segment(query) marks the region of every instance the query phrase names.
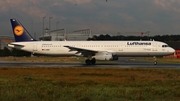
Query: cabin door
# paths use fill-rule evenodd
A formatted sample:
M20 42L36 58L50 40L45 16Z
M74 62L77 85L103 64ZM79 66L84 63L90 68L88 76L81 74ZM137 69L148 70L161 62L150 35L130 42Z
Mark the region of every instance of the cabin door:
M120 52L123 51L123 45L119 45L118 47L119 47L118 51Z
M37 51L37 43L34 43L33 46L33 51Z
M154 42L153 44L152 51L157 51L157 43Z

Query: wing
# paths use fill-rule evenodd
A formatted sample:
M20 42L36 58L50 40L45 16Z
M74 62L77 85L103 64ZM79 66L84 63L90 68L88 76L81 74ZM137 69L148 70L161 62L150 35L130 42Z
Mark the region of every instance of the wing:
M96 50L93 50L81 48L69 46L63 46L69 48L70 50L68 51L78 51L74 54L78 54L81 53L81 55L85 56L83 57L93 56L100 51Z

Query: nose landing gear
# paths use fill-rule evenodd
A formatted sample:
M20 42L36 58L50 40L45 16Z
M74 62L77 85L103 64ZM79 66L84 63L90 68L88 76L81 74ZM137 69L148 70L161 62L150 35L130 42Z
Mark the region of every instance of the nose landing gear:
M152 57L154 58L154 65L157 65L156 56Z

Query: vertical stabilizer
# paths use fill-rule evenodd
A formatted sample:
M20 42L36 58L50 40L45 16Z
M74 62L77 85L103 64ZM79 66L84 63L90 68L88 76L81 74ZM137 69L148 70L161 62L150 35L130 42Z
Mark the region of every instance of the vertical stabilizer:
M31 41L36 41L29 33L21 23L16 19L10 19L13 31L15 40L16 42Z

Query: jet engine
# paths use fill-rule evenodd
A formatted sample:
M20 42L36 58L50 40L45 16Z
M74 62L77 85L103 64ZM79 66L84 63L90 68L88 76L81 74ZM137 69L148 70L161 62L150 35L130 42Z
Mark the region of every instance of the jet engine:
M81 53L76 53L75 56L83 56L83 54Z
M113 57L112 53L106 52L98 52L100 53L96 53L94 57L95 59L100 60L112 60L113 58Z

